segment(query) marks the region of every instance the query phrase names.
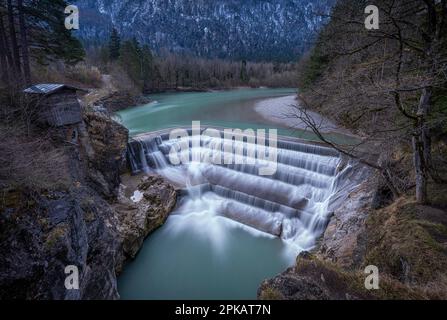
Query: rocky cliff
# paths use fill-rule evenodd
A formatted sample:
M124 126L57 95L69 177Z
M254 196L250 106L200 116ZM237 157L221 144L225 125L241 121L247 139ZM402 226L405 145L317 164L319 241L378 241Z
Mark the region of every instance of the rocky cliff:
M91 183L106 197L116 198L118 195L118 190L120 183L120 174L124 167L125 163L125 156L129 134L127 129L113 120L108 114L97 112L88 111L84 113L84 125L81 125L80 135L87 160L87 175Z
M115 266L122 261L120 254L120 246L116 232L109 224L114 214L106 202L93 191L83 185L67 191L51 192L44 194L36 194L32 191L10 191L7 196L7 201L2 206L1 222L0 267L0 299L117 299L118 295L115 278ZM66 275L64 271L69 264L79 267L80 290L66 290L64 283Z
M107 114L87 109L84 113L84 121L79 127L79 145L66 146L65 151L69 186L55 190L46 190L15 186L6 186L1 188L0 209L0 299L118 299L116 275L122 270L125 260L135 256L145 237L152 231L163 224L175 204L176 194L173 187L159 178L153 177L146 180L141 184L142 200L138 203L132 203L120 194L120 171L123 165L128 136L127 130L110 118ZM66 278L65 267L71 265L78 266L80 290L66 290L64 283Z

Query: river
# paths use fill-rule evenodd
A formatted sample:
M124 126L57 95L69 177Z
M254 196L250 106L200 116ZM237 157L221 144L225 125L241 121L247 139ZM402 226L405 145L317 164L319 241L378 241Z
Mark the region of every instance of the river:
M294 264L298 253L313 246L318 235L323 231L320 222L326 219L326 205L334 184L336 167L339 160L328 150L318 147L312 148L304 144L287 146L280 154L278 172L274 177L264 178L254 176L248 167L227 168L211 167L181 169L161 164L156 172L169 177L175 174L182 179L190 175L201 175L204 182L214 185L212 192L196 193L189 189L189 195L183 199L164 225L147 239L138 257L127 265L118 282L120 295L124 299L255 299L258 287L262 281L283 271ZM290 129L279 121L270 120L255 111L261 101L293 95L294 89L241 89L239 90L204 93L180 93L152 95L153 103L121 111L119 115L123 123L133 135L174 127L191 125L191 121L200 121L204 125L239 128L277 128L280 134L311 138L308 133ZM149 149L144 152L148 157L158 157L157 163L164 162L164 155L158 150ZM280 238L264 230L276 230L279 225L282 229Z

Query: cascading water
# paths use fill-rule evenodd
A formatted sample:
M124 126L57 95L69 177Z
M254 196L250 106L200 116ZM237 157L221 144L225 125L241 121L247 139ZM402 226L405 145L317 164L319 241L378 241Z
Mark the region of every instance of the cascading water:
M120 111L122 121L134 138L129 145L128 156L134 172L155 172L174 182L180 188L178 205L165 224L146 239L137 259L126 266L118 281L120 295L124 299L256 299L256 292L261 282L282 272L296 263L296 257L300 251L314 247L317 238L325 229L330 213L335 211L362 178L361 172L356 165L342 159L332 150L312 143L299 142L291 137L315 139L314 135L281 125L270 117L261 116L254 110L259 99L290 96L287 105L294 103L296 89L258 89L254 90L237 90L195 94L169 94L152 97L159 103ZM269 162L258 159L241 164L212 165L206 162L215 141L202 135L201 142L189 131L190 138L170 140L168 128L190 126L192 121L198 121L211 127L231 127L259 129L277 128L279 133L291 138L281 138L277 143L277 170L271 176L259 176L259 170ZM171 148L187 144L177 156L200 155L203 160L183 165L172 165L168 156ZM351 144L359 142L346 136L330 133L327 138L339 144ZM237 144L238 149L243 151L239 157L253 160L250 146ZM285 103L281 100L268 100L269 109L281 110ZM237 146L231 141L226 141L224 151L230 154ZM135 191L134 200L138 201L142 194ZM133 180L127 187L135 185Z
M276 172L269 176L258 175L259 168L266 165L266 160L253 159L252 145L246 141L236 140L225 140L208 137L202 135L170 140L167 134L156 136L152 135L136 137L129 145L129 159L134 173L155 171L183 189L183 196L178 207L173 215L189 227L193 227L187 222L202 223L207 220L206 228L214 228L215 232L212 241L219 244L219 228L215 225L223 222L222 218L228 219L251 231L279 237L290 246L295 254L303 250L309 250L314 246L317 238L324 232L329 217L329 204L339 185L336 178L343 175L343 170L349 170L349 166L343 166L340 156L331 149L314 144L285 140L278 141L276 150L277 154ZM215 157L216 146L221 152L216 156L223 157L236 150L243 151L238 153L242 159L232 162L241 164L229 164L215 165L211 163L210 158ZM172 150L181 150L176 154L180 158L189 157L196 160L186 164L172 165L169 160L169 155ZM181 145L190 148L177 148Z

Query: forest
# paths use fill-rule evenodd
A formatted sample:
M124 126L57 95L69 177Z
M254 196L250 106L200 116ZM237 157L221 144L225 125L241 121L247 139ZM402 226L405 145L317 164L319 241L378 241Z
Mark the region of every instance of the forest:
M447 10L445 1L377 1L380 10L380 26L378 30L368 30L364 27L363 2L344 0L338 2L331 15L331 22L323 29L313 50L301 60L298 67L299 81L304 108L296 114L318 134L318 128L306 114L306 107L322 112L344 126L350 128L363 138L356 146L332 146L348 156L359 159L380 172L394 198L413 190L419 203L429 203L428 185L446 182L445 161L443 148L447 132L447 105L446 101L447 85L446 71L447 63ZM368 159L368 150L382 150L378 165Z
M152 49L145 45L140 44L136 39L121 39L117 30L113 28L108 44L98 47L88 47L87 52L87 61L91 64L99 66L103 73L120 74L124 70L131 82L142 92L158 92L183 88L189 88L197 90L211 88L215 89L236 87L240 86L255 87L265 86L272 87L296 87L296 75L294 63L265 62L235 61L220 59L210 59L195 57L190 55L173 53L166 49L162 49L159 54L154 54Z
M0 56L1 78L4 84L15 87L21 87L31 84L33 80L32 70L34 65L44 66L59 60L69 65L73 65L83 60L85 52L81 44L61 22L65 20L64 9L66 5L65 1L59 0L45 0L29 2L25 5L23 0L7 0L0 2Z

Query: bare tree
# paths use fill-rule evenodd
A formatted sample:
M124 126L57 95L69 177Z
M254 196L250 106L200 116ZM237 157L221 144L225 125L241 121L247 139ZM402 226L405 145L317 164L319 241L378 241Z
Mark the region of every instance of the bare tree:
M434 100L440 91L446 88L447 53L446 46L446 22L447 15L446 0L415 0L411 1L395 0L383 0L377 2L380 12L380 26L378 30L369 31L365 29L363 11L366 3L344 0L333 10L331 25L323 33L319 47L324 49L338 61L334 68L339 68L336 74L337 90L343 85L344 95L338 92L330 92L322 90L316 94L323 96L333 94L344 101L331 101L338 105L347 104L343 114L348 124L354 126L363 121L372 121L363 125L363 132L367 141L374 141L383 147L395 143L411 141L416 187L416 198L419 203L427 203L427 184L429 176L438 181L442 180L436 172L432 159L432 136L438 125L446 122L445 115L436 113L434 109ZM380 171L395 195L400 194L387 167L359 159L364 163ZM324 141L323 137L304 109L299 109L296 116L307 125ZM332 145L336 149L350 157L359 158L354 145L347 149ZM361 105L363 109L353 107L353 103Z
M304 98L301 97L302 104L298 105L292 106L291 112L285 115L288 118L295 119L305 125L305 130L310 129L317 137L320 140L343 155L356 160L363 164L376 170L380 173L395 198L399 197L401 195L401 191L392 174L388 166L379 164L374 157L373 157L368 153L359 149L360 146L367 144L367 140L364 140L355 144L339 144L332 141L323 132L323 125L322 121L318 121L314 118L309 110Z
M1 79L5 84L9 83L9 79L8 60L8 56L7 51L8 49L6 41L6 38L4 34L3 14L4 13L0 12L0 61L1 75Z
M20 38L21 42L21 51L25 85L29 85L31 82L31 75L29 55L28 51L29 47L27 36L27 30L25 21L24 14L23 0L17 0L17 7L19 19Z
M15 73L16 77L18 76L20 80L22 72L21 69L20 56L18 44L17 40L16 27L15 16L16 16L14 8L12 2L12 0L7 0L8 9L9 29L9 33L12 51L13 63Z

